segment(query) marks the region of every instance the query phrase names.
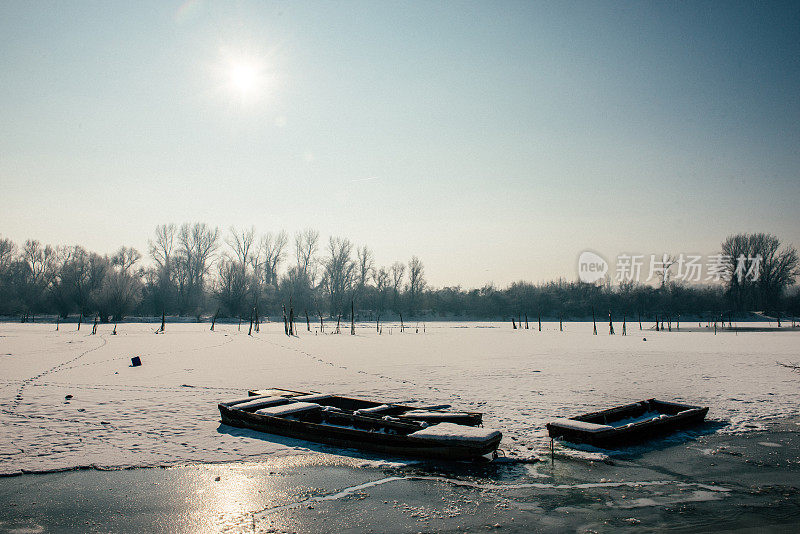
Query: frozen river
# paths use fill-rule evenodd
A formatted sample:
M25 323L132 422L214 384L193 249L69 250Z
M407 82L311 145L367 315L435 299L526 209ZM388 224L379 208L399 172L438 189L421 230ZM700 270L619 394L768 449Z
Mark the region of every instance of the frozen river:
M154 335L155 324L121 324L115 336L110 325L100 325L94 336L89 325L62 324L58 332L52 324L0 323L0 473L35 472L88 466L105 467L145 466L255 459L267 456L294 456L311 451L305 442L241 431L220 424L216 402L245 395L247 389L271 387L349 394L384 400L439 404L485 412L484 425L504 431L502 448L507 454L525 456L546 450L545 423L551 419L652 397L710 406L709 419L725 423L720 432L740 432L758 428L768 419L798 414L800 376L775 363L799 360L800 331L719 333L704 328L669 332L642 331L629 323L628 336L601 334L593 337L591 323L566 323L562 333L556 323L543 324L543 330L512 330L510 324L437 322L411 326L402 334L397 326L386 325L379 336L373 324L357 325L356 334L321 335L302 326L299 337L287 338L280 323L264 324L259 333L249 337L245 326L218 324L212 333L208 324L168 324L164 335ZM129 367L132 356L140 356L143 366Z

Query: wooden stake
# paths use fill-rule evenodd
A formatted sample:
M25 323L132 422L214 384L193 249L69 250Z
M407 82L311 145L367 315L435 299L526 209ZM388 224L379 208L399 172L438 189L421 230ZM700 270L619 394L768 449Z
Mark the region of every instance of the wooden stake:
M593 326L593 335L597 335L596 321L595 316L595 312L593 306L592 308Z

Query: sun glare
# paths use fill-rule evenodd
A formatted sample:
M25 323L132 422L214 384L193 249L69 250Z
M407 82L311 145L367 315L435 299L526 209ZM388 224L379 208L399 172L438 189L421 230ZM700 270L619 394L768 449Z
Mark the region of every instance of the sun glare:
M261 110L268 109L265 105L273 101L281 84L280 65L280 56L273 50L241 45L220 48L218 58L209 64L210 75L214 81L214 93L218 103L228 107L232 110L245 111L249 114Z
M258 69L254 64L245 62L238 62L231 65L229 76L232 89L242 97L250 96L259 89L260 82Z

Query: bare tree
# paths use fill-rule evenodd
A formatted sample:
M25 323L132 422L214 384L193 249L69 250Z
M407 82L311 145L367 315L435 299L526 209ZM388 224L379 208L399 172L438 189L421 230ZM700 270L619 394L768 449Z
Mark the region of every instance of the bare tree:
M791 244L781 248L780 240L774 235L763 233L730 235L722 244L722 256L726 260L725 273L728 295L737 310L749 307L771 311L777 311L780 306L779 302L785 290L792 285L800 274L800 263L796 249Z
M390 286L390 274L383 266L378 269L373 271L373 279L377 294L377 311L380 315L385 309L387 292Z
M141 258L141 254L135 248L123 246L111 257L111 265L118 266L123 272L128 272L131 267Z
M394 262L391 266L390 270L394 308L396 312L400 312L400 290L404 278L405 270L405 265L400 262Z
M109 316L116 321L120 321L137 306L141 300L142 286L141 279L136 275L130 273L120 266L108 270L99 287L91 292L91 297L95 304L102 322L108 322Z
M5 272L9 269L16 253L16 246L14 242L7 238L0 238L0 273Z
M229 246L234 252L240 266L247 266L251 265L253 246L255 239L256 232L254 226L247 230L237 231L234 227L230 227L230 235L226 241Z
M202 305L205 287L205 277L212 265L214 255L218 247L219 232L217 228L211 228L204 223L196 223L192 225L185 223L180 228L177 235L178 244L177 257L179 268L179 273L182 277L180 287L182 294L182 311L196 313Z
M408 265L409 271L409 279L408 290L410 311L412 312L416 311L416 307L419 303L420 297L423 290L425 289L426 283L424 276L424 266L417 256L413 256Z
M363 296L366 287L374 271L374 260L372 251L365 245L364 246L356 249L357 257L356 265L357 269L356 274L357 278L356 285L356 291L359 298Z
M330 237L328 248L329 256L325 259L323 285L327 290L330 301L330 310L332 315L341 314L346 303L347 293L351 290L355 271L355 265L351 258L352 244L348 239Z
M150 255L156 265L150 284L152 292L152 311L158 314L164 313L168 308L172 310L178 294L178 282L185 278L177 276L182 270L176 260L175 245L175 238L178 230L174 224L163 224L157 226L155 230L155 239L148 242Z
M278 279L278 269L285 256L285 248L288 242L288 237L285 231L281 231L276 234L268 233L261 238L259 255L262 259L264 282L268 285L277 285Z
M249 281L242 264L236 260L224 255L217 264L218 274L215 285L214 294L217 299L229 315L242 317L248 309L252 309L249 300Z
M169 272L171 269L174 258L174 242L177 229L174 224L163 224L157 226L155 230L155 240L148 241L150 255L159 267Z
M302 275L307 277L313 285L313 279L310 272L318 247L319 239L319 232L311 229L305 229L304 231L298 232L295 236L295 245L297 264L299 270Z

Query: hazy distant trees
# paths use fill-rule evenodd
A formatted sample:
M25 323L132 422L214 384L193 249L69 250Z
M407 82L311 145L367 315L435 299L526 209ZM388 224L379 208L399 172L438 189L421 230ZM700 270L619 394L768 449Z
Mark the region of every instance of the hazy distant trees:
M349 239L331 236L321 251L320 232L308 228L294 235L291 246L286 231L260 233L253 227L230 230L222 239L218 230L202 223L159 224L148 244L148 260L143 261L140 252L125 245L110 255L101 255L77 246L55 248L30 239L20 245L0 237L0 315L15 315L25 321L41 314L98 316L103 320L119 320L129 315L159 316L163 313L197 317L215 315L247 317L257 308L260 316L280 314L282 307L292 305L297 316L325 311L334 316L349 314L351 300L361 318L402 316L407 319L422 316L496 318L522 316L551 318L582 318L611 310L614 317L676 317L691 314L713 317L739 310L759 310L781 314L800 313L800 292L795 284L799 268L797 251L769 234L741 234L730 236L721 244L721 263L716 269L724 283L697 285L671 281L669 273L674 257L660 258L655 286L627 281L618 285L571 282L562 279L542 284L519 281L501 289L490 284L472 290L454 286L439 289L428 287L423 262L415 255L408 263L394 262L387 266L376 266L373 251L366 245L356 247Z

